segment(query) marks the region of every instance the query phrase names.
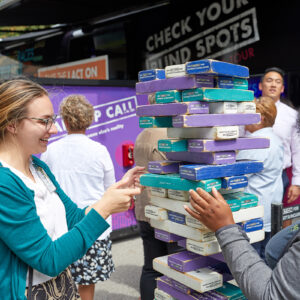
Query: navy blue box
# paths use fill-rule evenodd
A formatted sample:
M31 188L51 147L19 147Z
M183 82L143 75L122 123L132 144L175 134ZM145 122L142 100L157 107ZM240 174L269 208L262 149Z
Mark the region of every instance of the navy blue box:
M196 180L211 179L229 176L243 175L246 174L255 173L259 172L263 170L263 162L259 161L251 160L239 160L234 163L230 164L222 165L208 165L204 164L192 165L184 165L180 166L179 171L180 177L191 180Z

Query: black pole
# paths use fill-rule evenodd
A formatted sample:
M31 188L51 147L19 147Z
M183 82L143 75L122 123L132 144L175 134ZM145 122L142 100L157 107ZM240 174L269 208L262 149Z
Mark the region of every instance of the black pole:
M272 203L271 206L271 236L275 235L278 232L282 229L283 221L282 222L283 216L283 205L281 204Z

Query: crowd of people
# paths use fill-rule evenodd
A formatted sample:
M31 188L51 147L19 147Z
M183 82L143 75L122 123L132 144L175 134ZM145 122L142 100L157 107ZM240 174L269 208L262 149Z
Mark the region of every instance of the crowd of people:
M60 105L60 113L67 131L66 136L48 146L49 138L58 132L55 123L56 117L47 91L40 85L26 78L15 78L0 83L0 260L0 299L29 299L90 300L94 299L95 284L110 278L115 269L111 249L111 214L128 210L134 197L135 201L135 213L143 243L144 261L140 283L141 300L154 300L155 278L161 275L152 268L152 260L156 257L180 251L180 247L157 240L154 236L154 231L144 213L144 207L150 202L150 190L139 185L139 177L145 172L149 161L166 159L164 154L158 150L157 143L159 139L167 138L166 129L144 129L137 137L134 149L135 167L131 169L116 183L112 159L106 147L88 137L86 131L93 121L94 108L83 95L71 95L63 99ZM234 223L232 213L227 203L219 192L214 189L211 194L199 189L190 192L191 208L184 206L188 213L215 232L226 261L236 281L248 299L299 299L298 270L300 263L300 230L298 226L286 223L283 230L271 238L271 203L283 203L287 205L297 203L300 193L300 135L297 123L297 110L280 98L284 90L284 72L278 68L268 68L258 84L263 96L255 99L256 109L261 115L261 123L245 126L245 136L269 137L270 148L239 151L237 159L258 159L264 162L264 171L250 176L246 192L258 195L259 203L265 208L264 225L266 239L250 246L247 236L240 227Z

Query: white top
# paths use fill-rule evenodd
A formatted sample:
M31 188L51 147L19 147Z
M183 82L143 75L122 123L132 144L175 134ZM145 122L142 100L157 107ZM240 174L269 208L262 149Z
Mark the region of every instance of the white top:
M41 159L46 162L55 176L58 182L66 194L81 208L91 205L101 198L107 188L115 182L115 177L113 164L110 156L105 146L92 140L83 134L71 134L49 145L46 152L41 155ZM111 226L98 238L101 239L105 238L112 232ZM111 225L111 215L106 221Z
M30 164L30 169L33 176L36 182L34 182L28 177L18 170L12 167L3 161L1 161L2 165L8 168L21 179L26 186L30 189L34 191L34 199L38 216L40 217L41 222L47 231L48 234L53 241L60 237L68 231L65 208L61 200L55 191L54 192L50 192L45 185L38 175L36 170L33 166L32 161ZM47 281L52 278L48 276L33 269L33 286ZM28 277L27 282L28 284Z
M280 137L283 143L284 149L284 169L292 166L293 175L292 180L292 185L300 185L300 133L297 132L297 119L298 115L296 110L283 103L279 100L275 103L277 108L277 115L273 129L276 135Z
M283 191L282 173L283 167L283 145L280 139L273 131L272 127L267 127L258 130L252 133L247 132L249 137L264 137L270 139L270 147L262 149L240 150L237 156L237 159L249 159L263 161L264 169L260 172L252 174L248 174L248 185L245 189L246 194L247 193L255 194L258 198L259 204L264 206L264 228L266 232L271 232L271 203L282 203Z

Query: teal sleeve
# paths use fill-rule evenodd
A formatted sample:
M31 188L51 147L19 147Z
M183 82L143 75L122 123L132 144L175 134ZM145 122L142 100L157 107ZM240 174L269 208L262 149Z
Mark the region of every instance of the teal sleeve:
M37 214L35 205L33 192L26 187L20 179L7 173L4 177L1 171L0 190L0 238L12 252L27 264L39 271L52 277L57 275L73 262L82 257L94 242L109 226L107 222L93 209L79 222L68 232L53 242L48 235Z

